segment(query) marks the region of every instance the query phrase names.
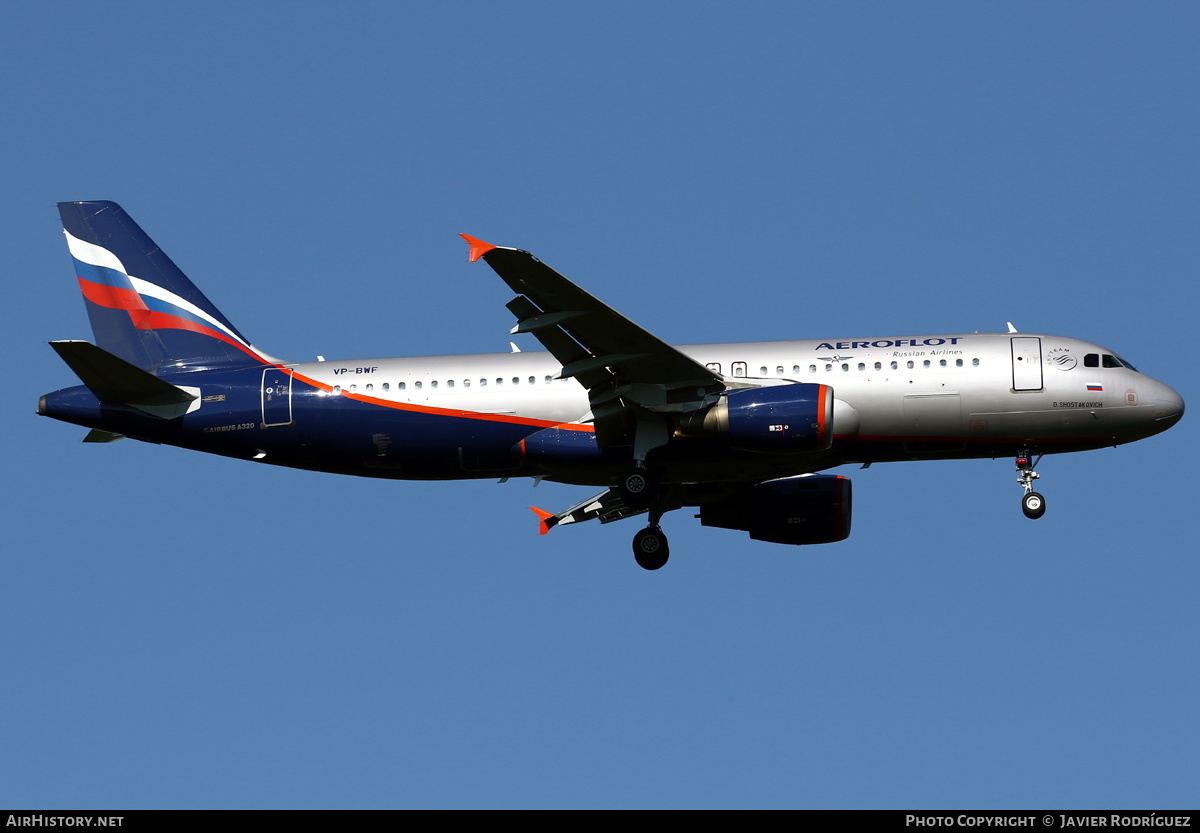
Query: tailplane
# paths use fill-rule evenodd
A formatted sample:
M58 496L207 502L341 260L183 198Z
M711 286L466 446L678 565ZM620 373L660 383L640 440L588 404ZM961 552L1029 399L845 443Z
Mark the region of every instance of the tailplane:
M232 368L275 363L275 359L254 348L117 203L107 201L59 202L58 207L97 345L134 366L157 374L216 368Z

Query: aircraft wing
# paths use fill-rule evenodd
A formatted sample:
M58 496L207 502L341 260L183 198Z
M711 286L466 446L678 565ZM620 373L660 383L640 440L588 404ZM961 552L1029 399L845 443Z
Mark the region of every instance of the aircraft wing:
M657 411L689 411L711 402L726 387L720 376L629 320L525 251L492 246L463 234L470 246L472 262L482 257L518 295L507 306L519 320L512 333L531 332L562 365L561 377L578 379L588 391L599 444L603 447L624 441L638 409Z
M541 523L540 534L545 534L554 526L581 522L599 518L602 524L645 513L646 509L635 510L624 504L617 490L610 488L579 503L559 513L551 513L534 507L530 507L538 516Z

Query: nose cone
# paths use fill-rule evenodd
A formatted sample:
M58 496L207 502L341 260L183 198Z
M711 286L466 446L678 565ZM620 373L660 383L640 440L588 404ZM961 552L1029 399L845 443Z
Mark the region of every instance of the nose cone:
M1159 383L1155 390L1154 396L1156 416L1156 426L1160 431L1169 428L1180 420L1185 410L1185 406L1181 396L1174 390L1165 384Z

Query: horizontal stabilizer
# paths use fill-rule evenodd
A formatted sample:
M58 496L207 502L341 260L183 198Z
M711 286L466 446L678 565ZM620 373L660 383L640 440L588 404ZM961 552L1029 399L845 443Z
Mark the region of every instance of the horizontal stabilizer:
M189 411L199 395L180 388L86 341L68 340L49 343L89 390L102 402L129 405L159 416L169 417L178 416Z
M125 438L125 435L110 432L99 429L92 429L82 441L86 443L111 443Z

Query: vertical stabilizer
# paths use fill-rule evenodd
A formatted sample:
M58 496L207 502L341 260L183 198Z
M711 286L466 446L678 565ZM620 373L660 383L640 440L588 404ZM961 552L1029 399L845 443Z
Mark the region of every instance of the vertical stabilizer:
M163 252L118 204L107 201L59 202L58 207L97 345L138 367L158 374L212 368L232 368L274 362L270 357L256 350Z

